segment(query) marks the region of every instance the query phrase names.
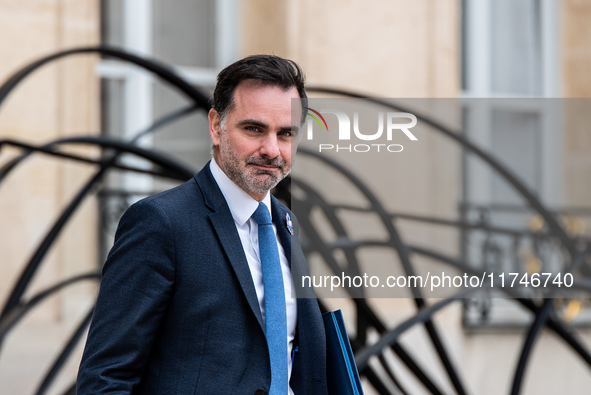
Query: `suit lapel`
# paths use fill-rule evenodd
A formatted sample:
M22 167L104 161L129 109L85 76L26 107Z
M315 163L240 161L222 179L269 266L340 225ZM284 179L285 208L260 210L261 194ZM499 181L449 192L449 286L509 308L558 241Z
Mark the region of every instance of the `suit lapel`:
M275 197L271 196L271 205L272 215L273 221L277 229L280 240L285 252L287 258L291 267L291 249L293 240L294 241L298 239L292 236L288 230L287 225L287 221L286 217L287 211L285 211L281 205Z
M237 277L239 283L250 307L256 317L263 332L265 331L261 312L253 281L243 248L232 215L220 190L211 173L208 163L203 170L196 175L195 178L201 189L207 205L212 211L210 218L216 233Z
M272 206L273 220L277 228L280 239L290 263L292 276L297 297L297 323L295 344L299 347L294 360L291 382L292 388L297 392L308 393L311 388L306 383L316 382L319 387L325 383L326 378L325 363L326 357L325 344L326 344L324 327L318 303L313 288L301 289L301 277L310 275L309 269L298 238L299 227L295 216L276 200L272 196ZM285 215L289 213L295 235L291 235L287 227Z

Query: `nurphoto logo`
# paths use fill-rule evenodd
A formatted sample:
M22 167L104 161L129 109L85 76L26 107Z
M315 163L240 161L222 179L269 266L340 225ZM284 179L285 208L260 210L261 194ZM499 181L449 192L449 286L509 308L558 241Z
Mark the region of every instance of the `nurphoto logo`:
M409 130L417 125L417 119L415 115L405 112L377 112L377 131L361 130L360 123L360 117L358 112L353 112L353 122L346 112L333 109L316 110L306 107L308 118L306 125L307 140L314 140L314 129L320 128L321 133L329 133L328 123L323 115L331 114L336 117L338 128L335 138L339 140L334 144L323 143L318 145L319 152L331 151L338 152L402 152L404 148L401 144L392 142L400 136L404 136L412 141L418 141L417 137ZM372 143L344 144L355 141L373 142ZM314 120L318 127L314 127ZM365 118L368 115L364 113Z

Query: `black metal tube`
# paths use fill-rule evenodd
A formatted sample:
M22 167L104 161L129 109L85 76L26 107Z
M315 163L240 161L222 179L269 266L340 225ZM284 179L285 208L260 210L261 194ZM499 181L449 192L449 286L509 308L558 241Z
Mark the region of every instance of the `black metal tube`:
M44 395L73 351L77 343L81 339L92 319L93 310L90 310L80 323L62 350L62 351L58 357L53 363L41 383L36 392L37 395Z

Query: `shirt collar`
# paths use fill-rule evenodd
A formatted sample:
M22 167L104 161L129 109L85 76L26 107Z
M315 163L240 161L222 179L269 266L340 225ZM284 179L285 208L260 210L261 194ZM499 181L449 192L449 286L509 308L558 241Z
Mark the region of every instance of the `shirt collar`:
M259 203L247 193L233 182L223 171L217 163L215 159L210 160L210 170L224 197L229 207L231 213L234 220L239 226L243 226L249 219L257 208ZM272 217L270 193L268 191L262 201L267 207Z

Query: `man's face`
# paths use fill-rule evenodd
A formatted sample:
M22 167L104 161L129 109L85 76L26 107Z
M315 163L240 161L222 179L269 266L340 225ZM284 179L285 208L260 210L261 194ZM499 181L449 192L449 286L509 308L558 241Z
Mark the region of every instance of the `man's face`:
M285 91L279 87L262 85L254 80L245 80L236 87L233 96L234 107L227 112L223 125L217 111L212 109L209 114L210 132L215 149L214 154L217 163L230 179L255 199L260 201L266 194L273 187L290 172L299 132L296 127L292 127L291 110L291 98L299 99L299 95L295 87Z

